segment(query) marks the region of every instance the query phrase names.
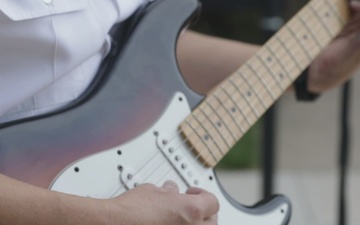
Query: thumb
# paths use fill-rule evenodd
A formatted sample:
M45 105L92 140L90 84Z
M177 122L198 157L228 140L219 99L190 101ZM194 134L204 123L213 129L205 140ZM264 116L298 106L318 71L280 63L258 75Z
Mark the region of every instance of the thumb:
M178 186L175 182L171 181L166 181L163 185L162 187L166 190L170 192L179 192L179 190Z

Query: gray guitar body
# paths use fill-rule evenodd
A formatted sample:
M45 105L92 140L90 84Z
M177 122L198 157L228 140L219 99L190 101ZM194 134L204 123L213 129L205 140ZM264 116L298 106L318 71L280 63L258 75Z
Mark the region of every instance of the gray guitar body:
M177 132L179 124L201 101L203 97L192 91L184 81L179 71L175 54L176 42L180 31L197 12L198 4L196 0L157 0L146 7L129 26L131 31L128 37L121 37L126 44L122 47L114 48L109 57L102 66L94 82L84 94L72 104L61 110L45 115L7 123L0 125L0 172L16 179L42 187L47 187L51 184L51 189L68 193L97 198L108 198L113 197L142 183L150 182L159 185L165 180L171 179L176 181L183 191L190 186L196 186L209 190L217 196L221 204L219 215L219 225L284 225L288 223L291 212L289 200L283 196L275 196L252 207L246 207L236 202L224 192L217 180L213 170L202 165ZM174 147L184 160L173 159L166 140L173 140Z

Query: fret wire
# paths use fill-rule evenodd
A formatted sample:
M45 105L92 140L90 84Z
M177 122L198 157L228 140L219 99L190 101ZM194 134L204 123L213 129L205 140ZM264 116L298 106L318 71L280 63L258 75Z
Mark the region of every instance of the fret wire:
M235 137L230 129L227 124L218 113L217 110L215 110L211 104L207 101L205 101L206 103L219 118L223 123L225 126L225 127L232 136L233 137L236 142L237 140L237 138Z
M236 85L232 79L229 79L229 80L242 96L243 94L239 89L237 85ZM247 119L249 118L245 116L242 110L240 110L241 113L245 119L249 124L250 126L251 124L251 122ZM206 143L205 144L212 155L214 154L209 149L209 148ZM196 134L199 136L199 135L197 132ZM201 137L200 139L203 141L203 140ZM246 98L245 98L246 100L248 99ZM215 109L214 111L216 112ZM251 105L250 103L249 105ZM216 160L216 157L215 158Z
M317 41L319 39L316 38L315 40ZM238 89L236 85L235 84L236 89ZM313 32L310 33L313 35ZM242 111L241 111L242 113L244 112ZM319 44L318 42L317 44ZM296 61L295 60L295 62L296 62ZM281 65L281 64L280 63L280 65ZM293 68L294 68L294 67L293 66ZM241 92L240 91L240 93L241 93ZM245 118L246 118L246 117L245 116Z
M273 51L269 46L265 45L265 46L271 54L275 57L279 64L283 69L285 73L291 82L292 82L292 77L291 79L290 74L284 65L279 58L278 58L276 53L274 52Z
M339 14L339 13L336 9L334 5L328 0L325 0L325 2L329 5L331 10L333 11L336 16L337 18L338 16L339 22L343 25L344 25L347 23L344 21L343 20Z
M255 95L259 98L257 99L261 99L258 94L256 90L253 88L251 87L255 87L248 81L250 80L246 79L241 71L237 71L237 72L242 78L251 90L253 90L253 93L255 93ZM260 116L258 112L253 106L247 98L245 98L249 105L250 103L251 107L253 110L257 118L261 117Z
M256 121L252 122L249 119L249 117L251 114L256 116L253 109L251 108L253 107L248 107L246 108L250 109L245 115L244 111L239 108L241 114L245 120L248 124L249 126L248 128L252 126ZM229 80L230 82L243 97L243 100L244 98L246 102L247 100L247 104L250 105L250 104L247 99L248 98L244 97L244 93L241 92L240 89L231 78ZM257 104L257 107L260 103L260 100Z
M256 56L265 67L269 72L270 70L270 73L275 80L277 84L280 88L281 92L282 90L283 92L284 88L282 84L278 79L278 77L274 74L273 70L271 70L264 60L257 54L256 55Z
M210 118L204 111L200 106L199 109L203 115L207 118L207 121L208 119L214 128L215 128L222 139L224 143L225 143L228 148L231 148L231 145L229 145L222 133L218 128L218 127Z
M237 85L236 85L232 79L232 77L231 77L228 79L231 84L235 87L235 89L245 100L246 102L246 98L243 94L239 89ZM239 108L239 110L243 117L245 119L249 126L253 125L252 124L249 120L247 116L244 114L243 110Z
M312 3L309 3L309 7L310 9L317 18L318 16L318 18L321 24L322 22L323 26L327 32L329 36L329 37L333 37L336 35L332 34L332 33L330 29L326 26L326 24L318 14L311 4Z
M306 28L315 41L317 45L318 45L320 50L324 48L324 46L322 46L320 41L319 41L317 37L306 23L300 15L299 14L299 19L301 22Z
M236 103L232 97L226 90L222 85L221 87L222 91L225 93L232 102L236 108L239 108ZM238 128L242 136L243 133L244 135L244 130L233 115L232 114L231 112L230 115L234 121L235 121Z
M213 93L213 97L218 101L223 108L224 108L228 115L230 115L230 116L233 120L234 118L232 114L223 103L224 102L220 100L222 99L218 99L220 98L215 94L217 93ZM238 139L233 133L233 132L230 131L230 133L233 137L236 142Z
M317 45L321 47L321 44L320 44L318 39L314 34L311 29L310 30L306 23L305 24L303 20L300 16L299 19L301 22L302 23L304 24L306 28L310 31L310 35L311 35L313 36L315 41ZM281 62L280 65L281 66L284 68L285 68L283 64ZM271 51L272 51L271 48L267 48ZM297 62L295 59L294 62ZM233 86L237 87L236 85ZM273 55L276 56L276 54Z
M268 94L269 92L272 99L273 100L277 99L276 98L273 93L270 89L267 84L257 72L257 71L253 69L253 68L250 64L250 62L246 63L246 64L248 67L259 80L267 90ZM262 99L261 97L261 101L264 103ZM264 107L265 108L267 108L265 104Z
M219 161L213 153L209 146L208 146L207 142L205 142L201 136L192 125L187 119L185 121L193 131L198 137L206 147L208 150L208 151L216 162L218 162Z
M300 17L300 21L303 23L302 17L301 19ZM317 45L318 43L319 45L317 37L315 40L317 41ZM313 35L312 31L311 34L312 35ZM282 64L279 65L284 66ZM305 22L304 24L306 24ZM314 37L316 37L315 35ZM270 49L270 48L269 47L269 49ZM275 55L276 55L276 54L275 53Z
M209 135L208 136L216 146L221 154L224 155L224 153L219 145L215 139L208 131L205 127L203 123L193 114L193 118L198 122L201 128L205 131L205 135Z
M292 53L287 47L285 43L281 40L281 38L276 35L277 36L275 36L277 40L281 43L283 47L288 54L293 60L293 61L301 71L303 70L302 66L301 66Z
M302 47L302 48L307 56L307 57L310 62L312 61L312 57L311 56L306 49L306 48L302 42L291 28L287 25L285 25L286 28L294 37L295 35L295 39L299 42Z

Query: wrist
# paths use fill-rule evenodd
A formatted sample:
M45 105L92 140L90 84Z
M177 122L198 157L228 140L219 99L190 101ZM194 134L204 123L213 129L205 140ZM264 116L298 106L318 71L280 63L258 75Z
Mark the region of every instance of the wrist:
M107 217L105 200L96 199L81 197L60 193L56 193L54 205L58 205L58 211L53 213L57 216L56 221L59 222L55 224L70 225L74 224L81 225L99 225L112 224L107 222L109 218Z

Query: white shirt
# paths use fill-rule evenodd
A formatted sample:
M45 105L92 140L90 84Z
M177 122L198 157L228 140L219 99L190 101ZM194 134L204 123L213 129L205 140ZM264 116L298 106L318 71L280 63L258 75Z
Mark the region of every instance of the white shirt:
M14 0L0 0L0 123L12 120L36 115L53 110L77 98L86 88L95 74L101 61L110 49L110 38L108 32L114 24L128 18L145 0L24 0L20 1Z

